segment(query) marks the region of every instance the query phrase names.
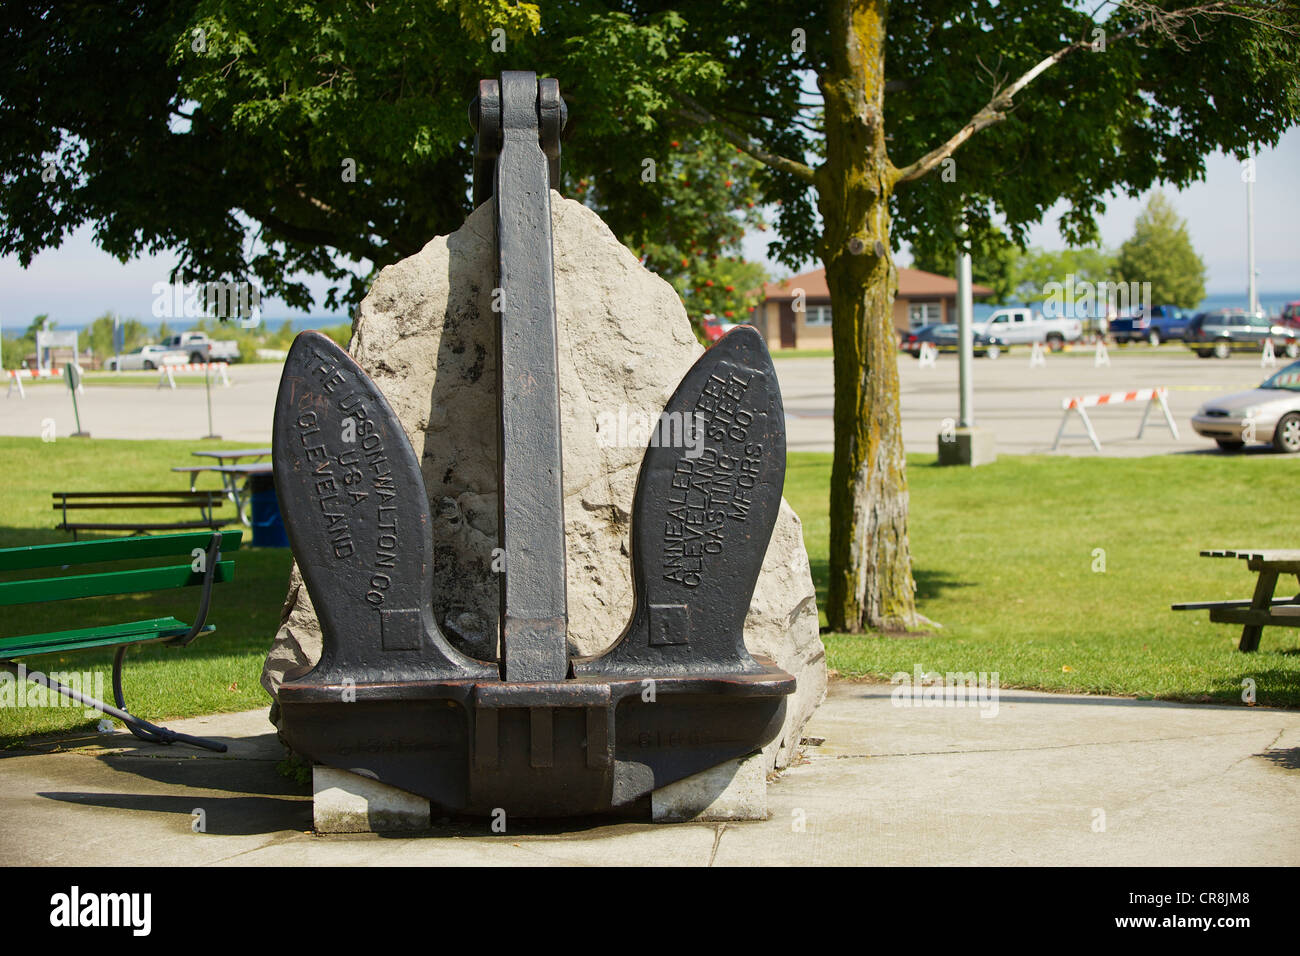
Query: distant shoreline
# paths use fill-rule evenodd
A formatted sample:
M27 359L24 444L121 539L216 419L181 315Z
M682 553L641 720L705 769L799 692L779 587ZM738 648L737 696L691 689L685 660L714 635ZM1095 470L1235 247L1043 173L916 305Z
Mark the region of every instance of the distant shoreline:
M287 320L295 332L342 324L351 324L351 316L339 316L279 317L262 318L261 327L277 329ZM1244 290L1240 292L1220 292L1208 294L1191 312L1209 311L1219 309L1246 308L1246 294ZM1258 295L1261 307L1268 314L1277 315L1288 302L1300 301L1300 292L1274 292L1260 291ZM133 316L122 315L122 319L134 319L142 322L151 333L156 333L163 320L173 332L182 332L193 328L199 320L183 319L164 319L149 321ZM58 329L82 331L94 321L69 322L52 315ZM977 302L974 308L974 318L980 319L1000 307ZM26 328L27 322L4 322L3 330L12 337L15 329Z

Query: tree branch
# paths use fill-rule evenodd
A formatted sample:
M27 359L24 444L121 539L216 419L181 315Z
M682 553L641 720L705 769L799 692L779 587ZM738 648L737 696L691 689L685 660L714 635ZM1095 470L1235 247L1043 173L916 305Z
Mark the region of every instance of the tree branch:
M672 95L683 105L674 112L679 116L692 122L711 127L727 140L760 162L778 171L787 173L809 183L813 181L813 169L807 164L775 154L767 150L742 131L711 113L691 98L673 91Z
M907 166L897 169L895 183L914 181L924 176L948 158L963 144L978 132L1002 121L1014 104L1014 97L1043 73L1070 54L1079 50L1095 48L1091 40L1079 40L1060 49L1041 60L1004 89L996 89L990 100L944 143ZM1266 10L1251 13L1248 5L1226 2L1203 3L1175 10L1165 10L1147 0L1127 0L1121 4L1139 14L1140 20L1128 29L1103 36L1103 43L1110 43L1149 31L1156 31L1171 39L1182 48L1186 40L1176 35L1180 27L1193 22L1197 16L1216 16L1233 17L1267 23Z

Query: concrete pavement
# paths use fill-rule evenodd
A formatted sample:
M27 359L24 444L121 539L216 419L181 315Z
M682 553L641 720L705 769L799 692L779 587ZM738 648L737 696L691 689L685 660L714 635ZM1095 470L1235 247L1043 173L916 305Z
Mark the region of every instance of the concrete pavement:
M1028 349L1016 348L994 361L977 357L973 363L975 424L993 431L998 454L1049 454L1062 417L1062 398L1163 386L1169 389L1169 402L1180 436L1175 441L1154 410L1142 440L1135 439L1144 403L1129 403L1088 410L1105 456L1128 457L1184 452L1219 453L1213 442L1192 432L1190 418L1201 404L1214 396L1254 388L1276 368L1261 369L1259 355L1241 354L1226 360L1201 360L1177 344L1157 351L1143 345L1111 348L1111 365L1095 367L1091 348L1083 347L1068 354L1048 355L1045 366L1030 367ZM957 356L944 353L930 369L905 354L899 358L901 408L905 449L911 453L936 453L938 435L948 418L955 424L959 413ZM799 451L830 451L833 447L833 379L830 359L781 358L776 364L788 422L788 448ZM1064 439L1058 455L1097 456L1086 438ZM1074 416L1066 431L1082 434L1083 424ZM1280 357L1277 368L1288 362Z
M992 708L894 706L889 685L837 682L805 733L825 740L769 786L770 820L755 823L660 825L636 822L582 821L490 833L484 822L447 823L415 836L314 836L308 790L276 773L281 750L262 710L176 721L173 729L228 739L228 755L140 744L124 733L67 740L0 756L0 864L122 865L605 865L974 864L1221 865L1300 864L1300 712L1256 708L1176 704L1003 690Z
M99 385L98 377L89 377L78 403L81 425L95 439L166 439L197 440L208 434L207 394L197 375L185 375L174 390L158 387L159 372L121 374L130 384ZM222 386L214 375L212 383L213 428L222 438L262 445L270 442L275 398L283 365L278 363L231 365L228 371L230 387ZM41 437L47 422L53 421L57 441L75 431L71 399L63 382L25 384L26 399L12 394L0 404L0 435Z
M1089 411L1107 456L1134 456L1186 452L1217 453L1214 444L1193 434L1189 419L1201 403L1215 395L1254 387L1271 371L1261 369L1258 355L1239 355L1227 360L1201 360L1176 345L1155 352L1146 346L1112 347L1112 365L1094 368L1091 350L1047 357L1047 366L1030 368L1028 350L1016 349L995 360L974 360L976 423L995 432L996 450L1004 454L1048 453L1062 417L1063 397L1166 385L1181 438L1174 440L1155 415L1142 441L1135 438L1143 408L1138 402ZM97 385L92 378L80 403L82 425L96 438L150 438L197 439L208 433L205 390L198 384L183 384L175 392L156 388L156 375L146 375L133 387ZM905 354L899 360L904 441L908 452L934 453L944 421L958 416L957 359L944 353L930 369ZM787 415L789 449L802 451L830 451L833 446L833 378L830 358L780 358L776 364ZM262 445L270 441L272 414L281 368L278 364L232 365L230 387L213 386L213 416L216 433L228 439ZM9 398L0 406L0 434L40 437L45 421L54 420L59 438L73 432L71 403L66 388L59 383L27 386L27 399ZM1059 451L1060 455L1097 455L1085 438L1073 438ZM1068 430L1082 431L1076 419Z

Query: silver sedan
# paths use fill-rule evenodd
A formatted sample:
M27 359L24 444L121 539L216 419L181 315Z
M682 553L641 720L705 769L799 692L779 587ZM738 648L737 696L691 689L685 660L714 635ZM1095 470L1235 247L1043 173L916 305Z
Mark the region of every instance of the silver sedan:
M1300 452L1300 360L1284 367L1261 384L1258 388L1217 398L1205 403L1192 418L1193 429L1200 435L1215 440L1221 449L1235 452L1249 442L1271 443L1276 451L1288 453Z

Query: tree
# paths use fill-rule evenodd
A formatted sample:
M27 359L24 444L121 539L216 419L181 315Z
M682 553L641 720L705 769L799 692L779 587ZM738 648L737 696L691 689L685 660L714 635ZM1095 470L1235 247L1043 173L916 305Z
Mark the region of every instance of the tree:
M1016 279L1016 292L1021 301L1028 303L1040 302L1051 296L1047 288L1050 283L1064 283L1071 274L1076 283L1087 282L1094 284L1117 281L1115 254L1099 247L1086 247L1061 250L1045 250L1031 247L1021 259Z
M563 39L591 27L587 6L557 5L543 28L537 5L500 0L401 0L383 4L287 5L255 0L145 0L132 4L51 3L9 4L0 9L0 54L8 65L0 79L0 252L17 255L23 264L83 223L96 223L96 241L119 260L165 249L177 255L171 281L246 281L304 311L315 304L301 276L315 274L332 280L323 302L330 309L359 302L377 269L418 251L431 237L456 230L469 213L472 136L465 110L479 79L515 67L563 77L573 119L564 159L567 184L580 184L617 234L635 248L649 236L723 255L722 238L738 240L745 223L737 209L753 215L751 161L704 130L668 131L645 114L627 125L603 103L616 64L599 68ZM675 202L659 202L666 179L643 182L642 158L658 159L663 175L692 162L695 151L712 174L691 176ZM719 175L721 160L739 165L734 176Z
M78 335L78 349L84 352L88 347L95 356L102 359L115 353L114 332L114 316L110 311L97 318ZM137 319L120 320L124 339L122 352L130 352L150 341L147 328Z
M972 249L972 281L993 289L993 294L983 301L995 305L1006 305L1017 296L1021 261L1023 254L1019 247L999 232L994 232L977 240L979 249ZM948 277L954 273L957 250L955 242L932 244L925 244L920 237L913 247L913 267Z
M768 198L784 200L777 226L784 240L775 251L788 257L813 247L826 268L833 306L835 452L831 479L828 620L833 630L904 629L918 626L907 527L907 485L900 426L892 306L896 282L891 243L934 231L955 241L957 223L966 222L973 237L988 236L1001 219L1014 242L1059 199L1070 201L1060 227L1080 246L1094 239L1100 198L1117 189L1141 190L1158 180L1181 184L1203 175L1203 156L1218 146L1244 159L1253 143L1272 142L1300 116L1295 4L1202 3L1166 8L1143 2L1118 3L1101 22L1073 4L1029 2L973 3L932 0L901 6L892 20L884 0L830 0L822 17L789 4L768 5L761 24L719 23L726 13L689 6L693 30L677 55L706 53L717 74L701 69L674 93L680 116L722 131L770 169ZM809 105L797 75L801 68L815 72L821 109ZM810 201L822 217L820 235L811 235ZM887 79L886 52L897 65Z
M743 323L760 299L763 284L769 279L766 270L759 264L746 261L739 256L721 257L699 265L696 271L670 280L682 299L693 325L702 333L702 320L705 315L713 315L725 321Z
M748 312L758 299L752 294L768 278L762 266L742 261L738 253L746 228L767 229L757 201L759 197L755 174L758 164L748 156L706 129L689 141L669 141L669 152L658 161L649 156L641 160L640 178L655 199L664 223L652 236L639 227L623 234L623 242L640 252L644 264L670 282L681 297L697 335L703 340L702 317L710 311L729 319ZM580 177L572 190L572 195L599 210L605 205L599 182ZM643 220L651 213L641 210Z
M493 0L287 6L246 0L142 1L128 5L8 4L0 15L0 178L0 253L29 258L81 222L94 222L103 248L123 257L166 248L203 279L258 277L265 291L305 308L311 298L294 274L320 273L338 281L325 304L356 300L367 283L345 261L386 264L458 225L466 212L469 163L464 107L477 79L511 67L559 77L574 119L565 153L569 180L589 178L612 230L636 245L662 233L672 213L658 187L641 179L644 158L665 158L678 143L712 132L762 164L753 178L763 202L777 208L772 255L793 269L815 254L826 267L833 308L835 450L831 486L828 621L837 631L918 626L907 524L908 493L900 425L892 300L896 285L892 244L931 235L955 243L957 222L966 222L973 242L1001 228L1014 243L1060 199L1069 206L1059 225L1072 245L1094 242L1102 197L1119 190L1136 195L1160 181L1179 187L1204 175L1204 156L1219 148L1241 159L1276 140L1299 116L1297 4L1288 0L1193 2L1126 0L1090 10L1065 0L919 0L890 7L886 0L830 0L813 10L802 0L613 0L538 6Z
M1161 192L1155 192L1136 221L1133 236L1122 244L1118 255L1117 264L1120 280L1131 283L1150 283L1150 301L1154 304L1169 304L1186 308L1195 307L1205 296L1205 265L1193 247L1184 221Z

